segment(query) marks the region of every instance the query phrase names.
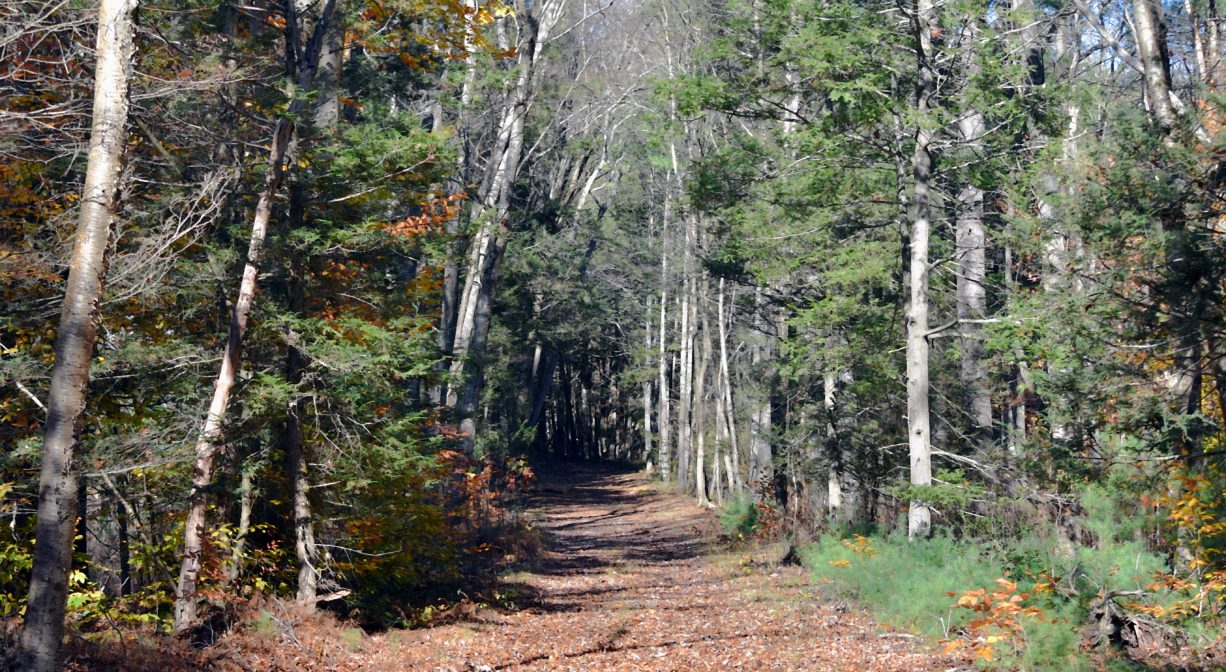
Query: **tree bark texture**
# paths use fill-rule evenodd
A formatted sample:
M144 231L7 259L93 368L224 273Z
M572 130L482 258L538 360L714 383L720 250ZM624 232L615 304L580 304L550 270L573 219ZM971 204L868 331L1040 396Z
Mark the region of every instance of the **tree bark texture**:
M76 517L86 515L78 509L80 435L107 267L107 258L126 142L129 105L128 92L135 47L133 22L138 0L102 0L99 5L92 123L87 166L66 289L55 344L40 473L35 545L26 612L18 654L23 668L32 672L50 672L57 668L66 610Z
M1176 127L1177 113L1172 99L1169 50L1167 46L1165 25L1162 19L1161 8L1154 0L1133 0L1133 14L1138 57L1142 67L1142 75L1153 119L1164 133L1168 133Z
M974 183L973 178L966 181L958 195L955 228L955 246L958 272L956 283L956 315L959 321L960 353L960 376L971 426L971 436L977 448L986 449L991 442L993 420L991 399L987 383L987 370L982 321L986 316L986 242L984 222L984 190ZM958 123L959 140L965 154L974 158L982 155L985 120L981 112L972 108L964 112ZM965 76L969 81L979 70L971 52L976 38L975 17L969 17L964 32Z
M771 392L769 381L763 379L758 382L753 392L750 412L749 481L754 499L768 496L772 489L774 474L772 438L772 415ZM758 287L755 298L755 321L758 331L753 348L752 364L755 370L765 369L773 354L775 323L771 310L764 299L762 290Z
M659 397L658 424L660 478L666 483L671 479L671 448L670 389L668 371L667 333L668 277L667 236L668 212L668 201L666 197L664 225L661 234L661 280L659 322L659 330L657 342L658 372L657 392Z
M725 282L722 277L719 282L717 313L719 325L720 373L722 384L723 406L729 443L730 463L727 470L729 482L729 490L738 494L742 490L739 459L739 450L735 408L733 399L728 348L728 332L725 314Z
M925 487L932 484L929 400L929 295L929 242L931 223L930 187L933 166L932 131L927 125L936 90L936 74L932 59L933 55L932 34L936 30L935 11L932 0L916 0L913 7L912 23L917 60L916 105L919 120L912 159L913 207L910 229L910 274L906 345L908 441L910 464L910 481L912 486ZM924 502L911 498L908 514L908 536L912 539L928 537L931 532L931 510Z
M682 491L688 490L692 443L693 361L693 335L694 328L692 316L692 296L693 278L689 276L689 253L690 241L687 227L686 245L683 254L683 275L684 281L680 309L680 358L678 388L677 447L677 472L678 482Z

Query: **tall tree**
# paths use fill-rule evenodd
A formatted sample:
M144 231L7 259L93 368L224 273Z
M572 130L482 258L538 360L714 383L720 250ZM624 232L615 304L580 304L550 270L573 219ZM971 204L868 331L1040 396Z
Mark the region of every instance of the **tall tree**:
M929 413L929 250L931 230L931 182L933 178L933 123L930 115L936 107L937 77L933 37L939 34L935 5L929 0L914 0L911 22L916 60L915 108L918 119L911 165L913 186L912 211L909 226L909 284L906 347L908 438L911 486L921 488L932 485L930 418ZM914 495L909 503L908 536L913 539L925 537L931 533L931 508Z
M237 297L232 311L226 343L208 411L195 445L195 460L192 480L193 486L185 527L183 552L176 592L174 624L176 631L184 631L195 624L197 609L197 587L204 545L209 488L213 481L214 465L220 446L224 421L240 366L243 341L248 328L264 251L264 245L276 197L285 171L285 161L294 137L297 116L305 110L306 100L300 97L291 101L286 115L278 120L273 134L267 171L253 216L248 250ZM311 36L304 49L298 38L298 2L290 0L286 4L286 49L289 54L302 54L301 61L295 56L293 62L297 63L296 84L301 91L311 90L330 23L335 20L335 0L324 0Z
M87 168L55 348L40 471L36 542L19 654L23 668L36 672L49 672L58 669L77 517L87 515L78 508L80 480L80 438L107 269L107 258L115 216L125 148L128 140L129 86L135 52L135 16L138 0L101 0L98 10L92 123Z

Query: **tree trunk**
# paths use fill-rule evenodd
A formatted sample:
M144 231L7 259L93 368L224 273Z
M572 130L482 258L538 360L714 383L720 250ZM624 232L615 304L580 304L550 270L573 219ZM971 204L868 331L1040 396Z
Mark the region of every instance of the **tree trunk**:
M828 367L823 376L823 404L826 415L826 449L828 465L827 472L827 516L832 521L840 517L843 504L842 479L842 454L837 427L836 403L837 389L837 374L833 367Z
M1141 64L1145 89L1151 108L1152 117L1162 131L1169 134L1177 125L1177 113L1172 101L1171 88L1170 61L1166 38L1166 29L1161 16L1161 7L1155 4L1155 0L1132 0L1138 57Z
M755 298L755 320L759 333L755 335L752 359L752 366L760 381L754 391L755 397L751 403L749 461L749 482L755 500L769 496L772 489L774 476L773 453L771 441L772 423L771 391L765 370L772 356L773 332L776 326L763 299L762 289L758 287Z
M80 435L107 267L107 259L127 135L129 81L134 53L134 16L138 0L102 0L99 5L92 124L87 167L67 284L55 344L40 474L35 544L27 603L18 654L23 668L32 672L50 672L58 667L67 601L67 587L72 558L72 544L77 512Z
M226 579L231 582L237 580L242 573L243 567L243 558L245 551L247 539L251 529L251 517L254 505L256 493L254 485L255 470L252 463L255 451L251 451L239 466L240 474L239 493L239 514L238 523L234 538L230 562L225 572Z
M677 443L677 474L680 490L684 492L689 488L689 469L691 460L692 438L691 414L693 403L693 326L692 311L693 307L692 294L693 280L690 276L689 259L690 238L687 231L685 250L683 254L683 272L684 282L681 301L680 349L678 414L677 421L678 432Z
M1206 53L1205 60L1205 71L1203 79L1210 92L1220 93L1220 87L1226 79L1223 74L1223 57L1221 41L1221 22L1215 2L1208 2L1206 6L1204 48Z
M488 253L485 257L480 279L467 299L475 308L469 312L471 320L464 325L464 342L461 346L463 355L456 362L453 373L458 376L463 376L457 395L458 401L451 405L460 418L465 451L471 453L477 431L475 415L484 381L484 357L492 314L497 266L507 244L506 236L501 231L490 239Z
M471 159L469 148L467 113L472 101L473 91L476 79L477 50L473 48L473 33L466 27L465 46L467 54L465 61L465 74L462 85L456 124L458 155L456 172L459 191L467 190ZM440 351L446 355L452 355L455 342L458 314L459 266L455 260L457 243L449 241L442 290L440 341ZM451 220L448 224L448 234L453 236L459 232L459 222ZM436 403L443 403L445 391L440 386L434 395ZM466 0L465 7L475 12L478 8L476 0Z
M469 258L468 272L458 306L451 372L461 389L449 390L446 402L460 420L465 450L470 451L475 441L476 421L473 416L483 383L481 361L485 353L497 266L507 242L505 226L510 207L511 191L519 169L522 154L525 116L538 88L540 68L551 32L560 19L565 0L545 0L530 7L533 15L525 25L532 32L519 44L518 71L515 83L503 105L482 197L473 210L472 218L480 227Z
M196 442L192 492L185 527L184 546L175 602L174 627L177 633L187 630L197 618L197 585L204 542L208 499L207 490L212 481L214 463L222 433L222 425L240 366L241 351L253 304L266 234L274 203L284 172L284 164L294 133L294 119L302 113L302 100L294 100L287 115L279 120L272 139L268 169L254 213L247 257L231 319L227 341L206 419ZM333 17L336 0L326 0L305 54L306 62L299 64L298 86L306 91L312 85L325 32ZM291 50L297 40L291 27L287 32L287 45ZM298 18L290 16L286 26L295 26Z
M323 41L318 58L315 104L313 118L313 128L317 130L330 131L337 126L340 116L340 100L341 74L343 62L345 26L339 14L335 20L328 22L323 34ZM327 0L316 0L322 8Z
M722 381L723 406L725 415L731 462L728 474L730 491L739 494L741 490L739 467L739 450L731 381L727 342L728 342L727 323L725 319L724 296L725 281L722 277L719 282L718 299L718 310L720 357L720 373Z
M696 436L695 479L697 503L701 506L708 506L705 451L706 421L706 381L712 355L712 346L707 315L702 309L706 304L709 292L707 280L704 276L701 290L695 302L695 313L701 312L702 352L700 363L695 373L694 392L693 432Z
M929 403L929 309L928 298L930 224L931 218L930 191L933 163L931 148L932 136L927 117L931 109L936 89L936 74L932 60L932 36L936 28L933 0L915 0L912 22L917 60L916 105L919 119L912 162L913 196L913 212L910 229L910 277L906 348L909 465L911 486L924 487L932 484ZM929 536L931 532L931 509L923 502L913 497L909 503L908 522L908 536L912 540Z
M645 377L642 383L643 419L641 424L643 443L643 449L642 453L644 462L649 461L652 453L652 427L651 423L652 407L652 384L650 378ZM645 347L644 354L649 357L652 350L652 342L651 307L649 298L646 318L644 319L645 331L644 343Z
M291 516L293 522L296 558L298 563L298 579L296 599L309 611L314 609L319 577L318 567L318 553L315 540L313 514L310 499L310 474L304 437L303 426L307 398L298 396L291 401L286 421L284 441L287 472L289 476ZM300 385L303 377L304 357L297 347L290 346L287 356L286 368L287 380L293 386Z
M1166 305L1174 331L1175 350L1172 375L1169 376L1168 391L1175 403L1175 411L1181 415L1194 416L1200 413L1202 397L1202 347L1200 329L1203 312L1200 286L1202 282L1194 258L1201 254L1195 248L1196 243L1188 231L1184 213L1178 209L1158 213L1166 236L1167 298ZM1161 7L1152 0L1134 0L1133 4L1138 56L1142 65L1145 90L1151 102L1151 119L1163 134L1168 144L1173 146L1179 120L1171 90L1170 59ZM1196 456L1201 452L1199 431L1194 420L1187 431L1177 428L1173 431L1172 444L1193 464L1200 462Z
M310 496L310 464L303 430L308 398L300 396L291 401L286 420L285 453L290 481L290 503L295 535L295 550L299 568L296 599L307 611L313 611L316 604L319 576L319 555L315 540L314 516ZM299 137L311 140L321 131L328 133L333 132L339 120L340 73L344 30L342 22L338 18L321 27L323 42L318 58L315 105L313 122L300 128ZM300 254L293 252L290 257L289 309L297 316L306 317L306 267ZM307 196L301 169L293 169L289 225L291 230L306 226ZM292 343L286 353L286 381L296 389L302 384L307 358L305 353Z
M539 367L534 376L532 402L527 427L533 431L533 445L541 438L537 436L542 425L545 402L549 396L558 361L558 357L554 348L543 351L544 362Z
M982 320L986 317L986 242L984 224L984 191L970 178L958 194L955 246L958 271L956 283L956 311L961 345L960 360L960 375L971 423L971 436L976 448L985 449L991 444L993 419L991 399L988 388ZM964 111L958 123L959 139L963 151L972 162L982 155L985 122L983 114L973 108ZM968 81L979 73L973 47L978 35L975 17L968 17L963 37L965 53L965 76Z
M116 513L118 545L118 571L119 586L118 595L125 596L132 594L131 551L129 525L129 519L126 509L121 506Z
M666 287L668 282L666 245L667 235L668 201L666 197L664 226L661 235L661 280L658 349L658 383L659 407L658 416L659 460L661 478L666 484L670 479L671 458L670 435L671 431L670 414L670 392L668 372L667 342L666 338L668 294Z

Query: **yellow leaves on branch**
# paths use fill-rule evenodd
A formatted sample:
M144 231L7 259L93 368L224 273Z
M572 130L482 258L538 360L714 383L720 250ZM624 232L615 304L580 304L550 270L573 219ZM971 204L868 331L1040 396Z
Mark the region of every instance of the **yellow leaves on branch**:
M1191 562L1195 576L1185 579L1170 573L1159 572L1155 574L1154 580L1143 587L1154 596L1165 595L1164 601L1143 602L1139 600L1122 603L1125 608L1160 620L1179 621L1191 618L1202 618L1206 609L1216 610L1226 592L1226 570L1202 571L1206 563L1198 558ZM1184 599L1172 599L1182 595Z
M394 55L409 68L420 69L429 67L440 59L459 60L467 58L472 51L491 48L486 28L498 21L515 14L512 3L501 1L481 2L474 8L465 0L368 0L365 9L350 26L345 40L346 46L360 45L370 53ZM415 27L406 30L407 24Z
M869 558L876 556L877 552L870 544L868 539L861 535L857 534L850 540L844 540L840 543L857 555Z

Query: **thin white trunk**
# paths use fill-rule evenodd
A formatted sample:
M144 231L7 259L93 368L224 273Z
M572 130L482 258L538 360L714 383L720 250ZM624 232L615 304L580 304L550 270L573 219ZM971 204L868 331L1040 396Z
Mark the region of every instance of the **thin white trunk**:
M658 348L658 382L657 389L659 397L658 428L659 444L659 460L661 478L666 484L670 480L671 458L670 435L671 431L670 412L670 391L668 371L667 340L667 315L668 295L667 291L668 275L667 233L668 225L668 199L666 195L663 225L661 233L661 279Z
M680 346L678 415L677 464L678 481L682 491L688 490L692 442L691 412L693 401L693 346L692 293L693 279L689 277L689 241L687 233L686 249L683 253L683 273L685 277L681 300Z
M650 378L645 378L642 382L642 396L643 410L642 435L644 444L642 453L644 462L650 460L652 453L652 427L651 423L652 407L652 384ZM649 301L648 314L644 321L645 329L644 341L645 349L645 356L649 356L652 351L652 333L651 316L652 308Z
M234 539L230 562L225 571L226 581L232 582L238 579L242 572L247 539L251 526L251 518L256 494L254 484L254 469L251 465L253 458L250 456L239 466L240 476L239 492L239 520Z
M932 61L932 36L936 28L933 0L915 0L912 20L917 60L916 106L919 118L912 162L913 196L913 213L910 229L910 277L906 353L909 461L911 486L926 487L932 485L929 402L929 296L929 242L931 220L930 189L933 159L931 152L932 134L927 120L936 90L936 75ZM909 504L908 519L908 535L912 540L929 536L931 532L931 510L926 503L912 497Z
M843 506L842 479L841 471L842 465L842 457L839 451L839 447L836 423L836 411L837 375L833 368L828 367L823 376L823 404L827 419L827 458L828 462L827 477L827 514L831 520L837 519Z
M731 468L728 473L730 481L729 490L739 494L741 490L739 467L739 455L738 436L736 427L727 343L728 337L724 303L725 289L725 282L722 277L719 282L718 299L718 313L720 357L720 373L722 384L723 405L731 456Z
M197 609L197 582L199 577L207 510L207 490L212 482L214 461L220 446L222 425L240 366L242 346L255 296L264 243L276 195L283 177L285 159L294 135L294 120L302 111L302 100L296 100L290 107L287 115L278 121L271 145L269 165L254 213L247 257L232 316L222 361L205 421L196 442L192 492L185 526L184 545L175 602L174 627L178 633L188 629L195 622ZM334 1L327 0L306 50L306 62L300 65L298 84L304 90L312 87L324 33L333 17Z
M693 395L694 401L694 413L693 422L696 439L695 480L697 501L699 505L705 506L709 504L707 493L707 481L705 472L706 400L706 392L707 374L712 356L712 345L706 311L701 311L701 307L706 306L708 293L708 281L704 276L701 291L696 298L694 311L697 313L701 312L702 352L700 364L696 370Z

